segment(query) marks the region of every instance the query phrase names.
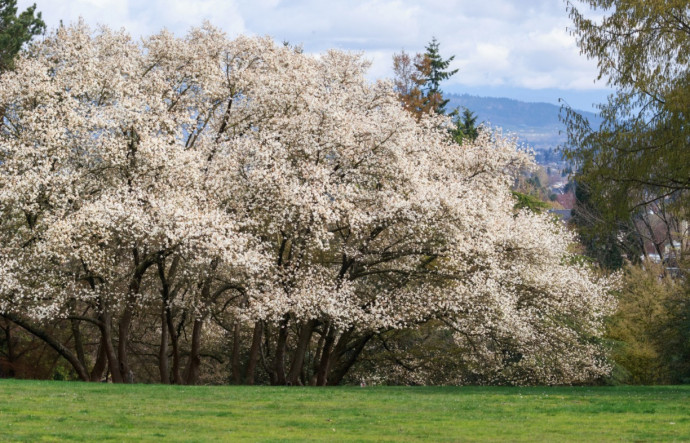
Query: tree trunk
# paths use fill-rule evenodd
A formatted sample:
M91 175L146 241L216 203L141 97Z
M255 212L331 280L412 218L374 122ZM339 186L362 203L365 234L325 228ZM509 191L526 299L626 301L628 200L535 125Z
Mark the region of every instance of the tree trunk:
M280 322L275 354L274 361L274 379L276 385L286 385L285 364L285 356L288 334L288 327L289 315L286 314L281 322Z
M83 381L89 381L89 375L86 370L86 368L82 365L77 356L53 337L46 333L44 330L39 327L34 325L18 316L13 314L6 313L1 315L7 319L10 320L27 331L45 342L61 356L67 360L72 366L79 377Z
M161 383L166 384L170 384L170 375L168 355L168 336L169 334L173 345L173 379L176 384L181 384L181 378L179 374L179 353L177 345L177 339L172 320L172 314L169 306L172 294L171 295L170 281L174 279L179 261L179 256L175 256L166 277L165 255L160 254L156 263L161 286L161 295L162 299L161 312L161 343L159 351L159 368Z
M329 324L325 328L319 344L320 349L317 353L317 358L315 358L314 379L311 385L321 386L325 385L328 372L328 364L331 352L335 339L335 328Z
M131 382L130 369L128 362L128 351L129 333L132 317L132 308L130 304L131 300L127 300L127 304L118 324L118 353L119 371L121 379L126 383Z
M331 352L325 353L324 357L327 358L325 364L325 368L323 368L320 380L319 386L326 386L332 369L335 368L338 361L347 348L347 343L352 335L352 329L349 329L340 335L337 342L335 342L335 334L330 344L329 348L333 348Z
M170 375L168 357L168 324L166 310L166 306L163 304L161 308L161 332L159 352L159 366L160 382L163 384L170 384Z
M198 382L200 367L200 356L201 336L203 323L203 319L195 319L194 322L192 336L192 343L188 365L185 372L184 380L186 385L193 385Z
M121 375L116 353L112 341L112 336L111 315L108 313L104 313L99 316L101 323L99 326L101 330L102 342L105 346L105 349L108 362L108 368L112 378L113 383L122 383L123 381Z
M313 330L317 323L317 320L310 320L302 325L300 332L296 349L294 353L293 358L287 380L290 385L298 385L300 380L299 378L302 372L305 355L310 343Z
M172 358L173 362L172 367L172 372L173 382L178 385L183 385L183 379L180 370L181 365L180 363L179 342L177 333L173 323L170 307L166 307L166 318L168 326L167 327L170 337L172 348Z
M233 337L232 358L231 363L232 375L232 379L234 384L241 384L240 359L240 326L239 321L235 321L235 324L233 330Z
M270 343L271 339L271 324L267 322L264 325L264 341L260 349L260 356L262 365L269 378L270 385L276 385L276 377L275 372L273 366L268 365L272 360L270 355L271 349Z
M370 333L357 339L356 339L353 345L339 354L338 359L349 352L345 360L341 360L339 365L335 366L329 375L327 384L331 386L339 385L344 377L354 364L368 341L374 336Z
M245 374L245 380L247 385L254 385L255 372L258 362L263 329L263 322L260 320L256 322L252 339L252 344L250 349L248 361Z
M79 320L73 319L70 320L72 333L73 334L75 350L78 358L82 366L86 367L85 353L84 352L82 335L80 329L80 324Z
M134 305L136 301L136 295L139 294L142 279L147 269L156 262L149 259L141 261L137 247L132 250L135 269L129 284L127 298L125 308L118 324L118 350L119 370L122 379L129 383L133 383L134 375L131 370L128 361L129 334L131 323L133 316Z
M106 348L104 344L103 337L101 334L101 341L98 348L97 357L91 372L90 375L90 381L95 382L101 381L105 368L106 370L108 359L107 360Z

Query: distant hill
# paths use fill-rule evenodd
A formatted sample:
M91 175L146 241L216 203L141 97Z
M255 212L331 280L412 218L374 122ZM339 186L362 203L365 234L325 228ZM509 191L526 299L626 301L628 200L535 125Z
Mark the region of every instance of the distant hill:
M450 100L445 109L449 110L466 107L478 116L478 122L490 123L493 127L500 127L504 130L516 134L523 141L538 151L546 151L555 148L565 141L564 127L559 119L560 107L549 103L530 103L507 98L483 97L468 95L444 94ZM601 120L597 115L591 112L580 112L597 126Z

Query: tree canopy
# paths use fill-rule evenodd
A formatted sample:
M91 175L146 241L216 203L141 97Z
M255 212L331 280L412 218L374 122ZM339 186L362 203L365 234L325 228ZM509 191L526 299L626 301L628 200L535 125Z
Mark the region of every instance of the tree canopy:
M448 79L457 73L459 69L448 70L449 65L455 59L454 55L444 60L440 53L440 44L434 36L431 41L426 47L425 58L429 66L428 70L429 74L425 85L426 95L434 111L438 114L444 114L446 106L449 100L443 98L443 93L441 89L441 82Z
M427 45L425 53L412 56L404 51L393 56L394 84L407 110L419 117L430 112L438 114L445 114L445 107L449 100L444 99L440 84L457 73L459 69L447 70L454 56L444 60L440 54L440 43L435 38Z
M604 0L590 0L579 2L568 2L568 10L573 21L573 31L583 54L597 61L600 78L616 89L607 102L599 106L603 122L599 128L591 128L588 121L572 110L566 110L565 118L568 128L569 146L565 153L580 166L582 180L590 186L592 195L600 197L600 202L619 215L640 205L673 195L677 199L686 199L690 184L690 152L687 148L690 137L687 109L690 105L690 10L686 1ZM576 3L588 5L591 11L583 11Z
M564 119L567 126L568 142L564 152L577 166L576 180L586 191L587 201L580 204L581 213L596 214L596 223L587 222L582 231L585 237L593 240L606 238L608 252L600 250L597 254L611 264L622 264L620 253L625 250L635 254L646 251L645 244L653 245L658 255L684 255L688 249L688 230L686 221L690 215L690 151L688 147L690 128L687 110L690 106L690 9L686 1L591 0L567 3L577 42L583 54L597 61L600 78L616 90L599 109L603 121L599 127L592 127L587 119L571 109L565 109ZM631 227L639 239L630 243ZM628 258L634 261L638 258L628 253ZM592 247L597 248L596 243L588 242Z
M471 111L467 108L464 108L462 113L455 111L451 114L453 119L454 127L452 131L453 136L456 141L461 144L464 139L474 140L478 137L480 129L476 122L478 117Z
M15 70L0 76L0 105L5 111L0 124L0 314L45 341L70 362L80 379L99 379L107 365L114 381L127 382L136 376L166 383L197 383L203 376L202 358L230 345L233 381L323 385L340 383L375 336L437 320L459 349L475 380L506 383L570 383L604 375L609 369L597 340L613 304L607 279L600 279L569 252L573 237L547 215L515 210L510 187L516 171L530 160L500 135L482 134L457 149L448 117L430 113L416 118L405 110L389 81L367 82L366 62L359 56L332 50L316 58L266 38L239 37L232 40L208 24L180 38L164 31L137 43L125 32L102 28L97 32L82 23L58 29L18 58ZM47 323L70 325L62 339L41 326ZM99 338L97 343L80 342L82 331Z

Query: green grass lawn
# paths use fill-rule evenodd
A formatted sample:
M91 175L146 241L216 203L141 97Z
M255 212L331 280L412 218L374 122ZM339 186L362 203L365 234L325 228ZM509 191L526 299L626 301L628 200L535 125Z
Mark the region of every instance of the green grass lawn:
M630 387L562 388L542 387L520 388L484 387L358 387L317 388L281 387L194 387L150 385L118 385L71 382L45 382L0 380L0 441L125 440L205 441L218 440L287 441L321 440L402 441L428 440L433 441L536 441L606 441L656 441L663 440L690 441L690 387Z

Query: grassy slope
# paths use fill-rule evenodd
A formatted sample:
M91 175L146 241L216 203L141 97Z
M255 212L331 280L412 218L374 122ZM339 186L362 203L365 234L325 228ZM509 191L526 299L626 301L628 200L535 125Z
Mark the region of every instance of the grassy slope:
M72 439L88 441L105 440L142 440L161 439L167 441L246 440L337 440L402 441L427 440L439 441L470 440L510 441L523 440L563 441L568 440L690 440L690 386L672 387L563 388L381 387L298 388L266 387L179 387L148 385L123 386L69 382L39 382L0 380L0 441L15 440L30 441Z

